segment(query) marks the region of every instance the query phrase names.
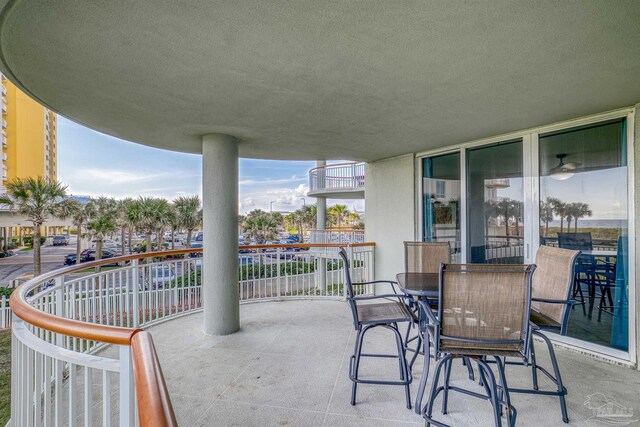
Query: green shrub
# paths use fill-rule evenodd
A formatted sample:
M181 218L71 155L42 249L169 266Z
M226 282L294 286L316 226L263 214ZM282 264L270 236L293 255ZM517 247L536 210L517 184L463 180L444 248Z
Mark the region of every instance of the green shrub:
M0 299L4 296L7 298L9 298L11 294L14 290L13 288L0 287Z
M25 236L23 239L24 244L27 246L33 246L33 236ZM46 237L41 237L40 240L41 244L42 244L46 241Z

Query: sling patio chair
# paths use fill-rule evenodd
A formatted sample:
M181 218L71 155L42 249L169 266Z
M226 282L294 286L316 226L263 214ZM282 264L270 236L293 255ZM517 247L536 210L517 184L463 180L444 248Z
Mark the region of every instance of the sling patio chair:
M535 262L537 267L533 277L532 288L532 298L530 314L530 319L532 326L529 348L529 357L527 363L532 369L533 390L529 389L509 389L512 392L559 396L563 422L567 423L568 419L565 398L567 391L563 384L553 346L549 339L542 331L552 331L566 336L571 305L578 303L571 299L572 286L575 275L576 262L581 251L556 248L547 246L543 246L538 249ZM553 370L553 375L546 369L537 364L533 336L540 338L547 345ZM556 391L547 391L539 390L537 376L539 370L554 383L556 387Z
M437 360L429 398L422 412L428 425L445 426L442 422L435 420L432 414L435 399L442 392L442 413L447 414L449 391L455 391L489 401L492 406L495 425L502 426L501 413L505 408L508 426L515 425L517 413L511 402L504 367L503 357L517 357L525 361L528 355L529 336L530 332L529 317L531 298L531 281L535 265L519 265L450 264L440 266L440 287L437 316L427 302L419 301L420 308L429 319L428 327ZM476 362L485 394L479 393L449 384L454 358L467 358ZM494 359L497 370L497 379L487 361L490 357ZM438 385L443 368L444 372L442 385Z
M440 265L451 263L451 250L448 242L428 242L404 241L404 250L405 273L439 273ZM419 354L423 354L422 347L422 337L420 332L415 336L409 339L410 331L414 324L413 323L408 326L405 337L405 346L408 351L415 352L409 364L411 369L416 359ZM408 346L413 340L417 340L416 348L413 349ZM433 307L437 307L437 300L428 301ZM412 302L409 306L417 311L417 305Z
M398 324L406 322L411 323L418 321L414 314L407 305L411 298L397 292L396 283L392 281L352 282L347 254L344 248L340 248L339 255L343 261L345 273L345 283L347 294L347 301L352 313L354 327L357 333L354 352L350 359L349 372L349 377L352 383L351 406L356 404L357 384L392 385L397 385L405 387L406 407L411 410L410 385L412 381L412 376L406 358L404 342L398 328ZM364 379L359 377L360 361L362 357L383 358L393 358L398 359L400 370L400 380L393 380ZM383 328L391 331L395 335L397 354L363 353L363 342L366 332L376 328ZM372 284L389 284L393 290L392 294L373 295L356 295L353 289Z

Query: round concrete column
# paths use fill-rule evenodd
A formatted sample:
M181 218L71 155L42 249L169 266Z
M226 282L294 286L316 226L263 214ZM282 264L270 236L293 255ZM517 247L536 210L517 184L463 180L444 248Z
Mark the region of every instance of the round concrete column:
M234 137L222 134L209 134L202 137L203 169L203 261L202 274L204 321L203 329L206 334L215 335L226 335L236 332L239 328L238 253L237 227L238 209L238 142Z
M324 197L317 197L316 204L317 212L316 225L316 229L321 230L326 230L326 207L327 199ZM318 259L317 274L316 279L318 283L317 286L320 290L324 291L326 288L327 257L321 257ZM325 188L325 173L324 168L319 168L317 171L318 187ZM326 161L317 161L317 167L324 166L326 165Z

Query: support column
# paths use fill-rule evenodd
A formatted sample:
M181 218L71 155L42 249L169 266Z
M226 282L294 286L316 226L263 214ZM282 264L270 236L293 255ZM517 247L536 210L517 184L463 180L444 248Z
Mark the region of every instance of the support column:
M233 136L221 134L203 135L202 149L203 157L203 262L202 275L204 318L203 330L207 335L227 335L235 332L240 328L239 311L237 222L238 214L238 142Z
M326 207L327 199L324 197L317 197L316 202L317 211L316 220L316 230L326 230ZM326 288L327 257L321 257L318 261L317 287L324 292ZM325 172L323 168L317 169L318 188L325 187ZM317 167L324 166L326 165L326 161L317 161ZM325 238L324 243L328 243Z

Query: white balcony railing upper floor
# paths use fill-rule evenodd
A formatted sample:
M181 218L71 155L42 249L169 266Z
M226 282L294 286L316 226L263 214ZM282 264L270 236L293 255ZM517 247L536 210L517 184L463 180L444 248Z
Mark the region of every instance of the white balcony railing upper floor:
M315 167L309 171L309 190L308 195L312 197L347 198L351 198L355 199L364 198L366 163L360 162L350 162Z
M12 376L11 425L137 425L170 426L177 425L151 336L140 328L202 310L201 249L194 249L132 255L77 265L38 276L18 288L11 297L12 319ZM345 298L344 265L334 250L338 245L300 245L241 246L239 254L239 298L241 302L304 298ZM355 281L372 281L374 272L374 243L344 245L348 252L350 273ZM118 347L117 358L94 354L109 344ZM93 267L115 263L120 265L116 269L94 272ZM373 293L373 287L365 287L360 293Z

